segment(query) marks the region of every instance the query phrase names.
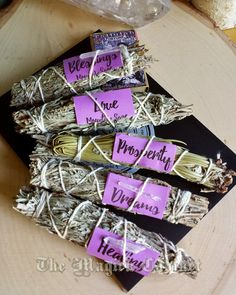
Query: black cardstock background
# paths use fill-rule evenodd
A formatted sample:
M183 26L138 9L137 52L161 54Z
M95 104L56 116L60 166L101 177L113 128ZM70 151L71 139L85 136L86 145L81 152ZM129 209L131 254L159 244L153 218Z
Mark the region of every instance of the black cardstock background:
M236 170L236 155L221 141L199 121L193 115L180 121L174 122L166 126L155 127L156 136L166 138L177 139L186 142L191 152L201 154L215 159L218 152L220 152L223 160L228 163L229 168ZM14 123L12 119L12 110L9 106L10 98L10 92L8 92L0 98L0 132L6 140L27 166L29 163L29 155L33 149L35 142L30 136L17 134L14 129ZM113 208L110 209L120 215L124 216L129 220L136 223L141 228L161 234L175 243L177 243L192 229L179 224L173 224L146 216L136 215L116 210ZM210 193L204 194L200 193L201 186L186 181L178 177L169 175L159 174L153 171L139 170L140 174L150 177L156 177L182 189L187 189L191 191L208 197L210 202L210 211L225 195ZM113 272L125 290L129 291L142 279L142 275L132 272L124 271L118 272ZM56 59L47 66L53 65L64 59L86 52L91 51L90 40L87 38ZM149 83L151 92L163 94L170 96L158 83L148 76ZM230 190L235 185L231 185Z

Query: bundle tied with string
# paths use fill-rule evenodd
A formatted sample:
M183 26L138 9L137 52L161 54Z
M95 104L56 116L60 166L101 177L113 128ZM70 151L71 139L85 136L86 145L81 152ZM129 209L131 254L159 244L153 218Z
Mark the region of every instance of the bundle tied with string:
M95 74L94 73L94 65L98 55L104 51L96 51L89 71L89 76L75 81L70 84L67 80L64 71L64 67L62 62L54 66L51 66L38 72L34 75L27 78L13 85L11 92L12 97L10 105L18 108L26 108L46 103L46 102L67 97L71 97L73 95L78 95L85 92L87 90L98 88L107 82L114 79L123 77L134 73L140 70L147 68L153 60L152 57L147 55L146 50L144 46L139 46L132 48L128 48L122 44L119 48L122 57L123 65L122 67Z
M92 137L86 136L81 136L67 133L69 134L59 134L54 137L51 142L51 147L55 155L63 156L67 158L70 158L77 162L82 161L93 163L104 164L108 163L119 166L127 166L132 167L147 168L140 165L140 161L148 149L151 143L157 141L157 142L176 143L176 151L174 164L169 174L173 175L177 175L189 181L200 184L206 187L205 191L215 191L221 193L227 192L228 186L232 184L233 178L236 174L234 170L229 170L226 163L223 163L220 157L215 161L207 157L195 154L178 144L178 141L158 138L156 137L147 138L147 143L142 152L133 164L120 163L112 160L113 149L115 138L115 134L101 135Z
M91 166L75 164L70 161L52 158L40 157L36 156L31 158L30 170L31 174L31 185L42 187L49 190L70 195L93 202L101 205L108 175L112 171L102 167L95 168ZM173 187L164 182L157 179L147 178L138 174L132 175L118 171L113 171L115 173L127 177L143 181L143 184L138 191L135 190L135 196L132 202L127 209L122 209L132 212L135 205L144 190L147 183L155 184L171 188L170 194L164 212L163 219L173 223L180 223L193 228L203 217L208 211L208 202L207 198L193 194L191 192ZM120 184L120 188L127 188L134 192L135 188L128 186L125 182ZM150 198L152 196L146 196L146 198ZM156 203L158 207L158 199Z
M37 134L62 130L69 130L75 132L79 132L88 133L99 130L107 131L116 129L121 130L128 130L141 127L145 125L152 124L155 126L168 124L176 120L180 120L192 114L192 110L191 106L182 105L173 98L158 94L146 93L136 93L132 95L135 112L134 116L130 118L121 116L118 120L111 120L100 104L95 98L96 92L86 92L86 93L103 114L105 119L97 124L98 123L79 124L76 120L75 108L74 105L73 98L66 100L58 100L47 103L42 106L33 108L28 110L24 109L18 111L13 114L14 120L17 125L17 131L21 133L33 134Z
M150 124L155 126L168 124L176 120L180 120L192 114L192 110L191 106L182 105L173 98L162 95L142 92L133 94L133 99L135 114L133 117L129 118L121 116L118 120L111 120L95 97L96 93L86 92L86 93L101 111L105 119L97 124L98 123L79 124L76 120L75 109L73 99L65 100L58 100L46 103L42 106L33 108L28 110L24 109L18 111L13 114L14 119L17 125L17 131L21 133L37 134L62 130L70 130L70 131L87 133L99 130L107 131L116 129L123 130L129 130L133 128L138 128Z
M27 187L21 189L16 198L15 209L19 212L26 216L33 218L37 224L45 228L50 232L56 234L60 237L71 241L82 246L87 246L90 238L94 229L98 227L114 233L122 237L122 257L121 264L125 268L127 263L126 258L126 251L127 241L132 241L147 248L155 250L159 252L160 256L154 266L153 272L162 274L183 273L193 278L195 278L199 269L194 259L187 255L183 249L177 247L170 241L156 233L147 231L139 228L133 223L111 212L107 209L99 207L89 201L84 201L68 196L53 192L51 193L45 190L38 188L31 188Z

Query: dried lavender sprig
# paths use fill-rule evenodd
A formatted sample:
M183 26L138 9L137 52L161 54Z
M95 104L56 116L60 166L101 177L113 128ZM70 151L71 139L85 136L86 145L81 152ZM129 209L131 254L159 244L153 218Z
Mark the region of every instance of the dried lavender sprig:
M44 157L33 157L30 164L31 177L30 184L61 193L65 192L76 197L87 200L97 204L101 204L108 174L111 170L100 168L94 173L95 169L91 166L75 164L70 161L57 159L53 158L49 160ZM149 179L149 183L151 183L170 187L171 189L170 195L165 209L163 219L173 223L180 223L193 228L203 217L208 211L208 207L209 203L207 198L193 194L188 191L181 190L157 179ZM143 176L136 174L132 176L132 178L144 181L147 179ZM127 177L131 177L130 173L123 173L119 171L115 171L113 172Z
M76 198L48 191L38 188L32 188L26 187L21 189L16 198L16 203L14 209L26 216L31 217L35 220L37 224L45 228L52 233L56 233L61 237L83 246L85 246L89 239L93 230L105 210L87 201L82 201ZM154 267L153 271L162 274L183 273L193 278L197 276L199 269L194 259L187 255L184 250L179 248L163 237L161 235L138 228L134 223L127 221L127 230L126 235L127 239L160 252L160 256ZM125 219L107 210L103 216L99 227L115 233L124 237L124 225ZM75 214L75 211L82 202L85 202ZM73 221L71 219L73 213Z
M233 180L233 176L236 176L236 172L227 168L227 163L224 163L220 158L216 161L207 157L192 153L181 146L177 145L175 140L167 139L163 139L155 137L152 141L172 143L176 144L176 145L177 151L175 156L174 167L169 173L173 175L177 175L189 181L203 185L208 188L208 190L224 193L228 191L228 186L232 184ZM51 147L55 155L66 156L64 157L81 161L85 161L102 165L109 163L113 163L112 158L113 149L115 138L115 134L104 135L93 137L75 135L77 134L59 134L54 137L51 143ZM132 167L132 164L122 163L117 163L115 164ZM138 164L136 167L145 168ZM134 137L138 135L130 135ZM145 138L150 140L150 138L146 137Z
M151 56L146 55L146 50L143 45L128 49L124 45L120 46L120 50L123 61L123 67L94 75L92 77L92 87L90 87L89 79L85 78L71 83L67 83L62 62L54 66L44 69L29 77L17 83L14 83L11 92L12 96L11 105L18 108L26 108L42 104L46 102L71 96L79 93L83 93L87 90L98 88L107 82L116 78L123 77L134 73L140 70L148 67L153 60Z
M76 118L73 98L66 100L58 100L47 103L39 107L28 109L30 110L24 109L18 111L13 114L14 119L17 125L17 129L18 133L36 134L44 133L48 132L66 130L77 132L89 133L100 129L109 131L114 130L113 126L106 119L98 124L100 125L94 125L94 123L85 124L81 125L76 122ZM146 93L135 93L133 96L133 101L136 115L131 118L126 118L122 117L114 121L115 129L122 130L126 130L131 128L138 128L145 125L152 124L156 126L169 124L175 120L180 120L192 114L192 110L191 106L182 105L173 98L158 94Z

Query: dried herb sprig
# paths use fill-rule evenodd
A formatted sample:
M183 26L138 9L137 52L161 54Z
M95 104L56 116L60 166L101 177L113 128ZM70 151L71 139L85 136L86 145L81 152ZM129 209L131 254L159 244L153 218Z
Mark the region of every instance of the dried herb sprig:
M30 165L31 177L30 181L31 185L42 187L56 192L63 193L63 192L92 202L97 204L101 204L108 174L111 170L103 168L96 169L90 166L76 164L66 160L61 160L53 158L49 160L39 157L34 157ZM208 211L208 207L209 203L207 198L193 194L191 192L181 190L175 187L172 187L166 183L157 179L149 179L149 183L157 184L165 186L171 187L171 191L164 213L163 219L173 223L180 223L193 228L203 217ZM140 175L134 174L132 178L144 181L147 179ZM127 173L122 173L118 171L113 171L124 176L131 177L131 175Z
M189 181L204 185L212 191L223 193L227 192L228 187L233 181L233 176L236 176L235 171L227 169L226 163L223 163L221 159L215 161L206 157L189 152L187 149L177 145L177 149L174 167L170 173L170 174L179 176ZM51 146L55 155L65 156L65 157L88 162L103 164L112 163L112 154L115 137L114 134L105 135L93 137L84 136L80 136L73 134L59 134L52 139ZM173 143L176 141L156 138L152 141L157 141ZM133 166L129 164L122 163L124 165L132 167ZM145 168L138 165L135 167Z
M109 123L107 119L98 124L91 123L83 125L81 125L76 122L76 118L73 98L66 100L58 100L47 103L42 106L34 108L28 110L24 109L18 111L13 114L14 119L17 125L17 131L21 133L36 134L64 130L69 130L75 132L80 132L87 133L102 129L107 131L116 129L125 130L132 128L138 128L145 125L152 124L156 126L169 124L175 120L180 120L192 114L192 110L191 106L185 106L173 99L160 94L144 93L135 93L133 96L133 101L136 115L131 118L126 118L122 117L114 122L114 127Z
M139 46L127 49L123 44L120 48L123 61L123 67L94 75L93 74L91 86L88 77L71 83L67 82L64 71L63 62L42 70L33 75L13 85L11 92L12 96L11 105L18 108L25 108L34 106L63 97L69 97L72 95L77 95L86 91L86 90L98 88L107 82L116 78L120 78L134 73L140 70L148 67L153 60L152 57L147 55L146 50L144 46Z
M69 240L82 246L85 246L99 220L100 220L99 228L100 227L124 237L124 223L127 222L127 227L126 236L127 240L133 241L160 252L160 256L154 267L153 271L162 274L179 273L183 273L193 278L195 278L199 270L196 262L181 249L176 246L170 241L158 234L138 228L134 223L128 221L105 209L103 209L88 201L82 201L76 198L48 191L38 188L26 188L21 189L16 199L15 209L19 212L34 219L37 224L45 228L52 233L56 233L62 238Z

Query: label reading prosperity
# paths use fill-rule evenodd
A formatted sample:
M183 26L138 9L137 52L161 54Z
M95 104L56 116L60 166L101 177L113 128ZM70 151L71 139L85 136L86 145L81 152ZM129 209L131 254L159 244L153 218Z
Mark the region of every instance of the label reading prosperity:
M121 134L116 134L114 146L113 148L112 159L114 161L125 164L134 164L139 159L138 166L161 172L168 173L171 171L174 164L177 146L169 143L164 142L152 141L147 150L145 148L149 142L149 139L120 133Z
M88 78L89 74L95 54L95 51L90 54L82 54L82 55L69 58L63 61L64 66L64 70L66 78L69 83L86 78ZM93 69L93 75L96 75L100 73L109 71L113 69L121 68L123 66L123 62L120 50L115 50L109 51L99 53L96 58Z
M94 256L103 260L109 263L117 265L121 265L123 261L123 248L124 244L123 241L123 237L98 227L96 227L93 232L92 236L89 242L87 249L87 254ZM148 275L153 269L160 255L158 251L148 248L142 245L129 240L127 240L126 247L125 256L125 260L127 269L131 270L140 274L144 276Z
M116 90L104 92L95 92L91 93L93 100L89 95L79 96L74 97L74 102L77 124L85 125L88 124L101 123L108 120L107 117L113 121L116 121L132 117L135 115L135 111L133 102L132 93L130 89L124 89L120 90ZM94 98L97 102L97 103L93 101Z
M143 191L135 202L131 211L136 213L153 217L158 219L162 219L166 206L167 201L170 193L170 187L155 184L151 183L147 183L145 186L143 181L124 176L114 173L109 172L107 179L103 196L102 203L114 206L119 208L128 209L132 204L138 193L142 188L144 186Z

